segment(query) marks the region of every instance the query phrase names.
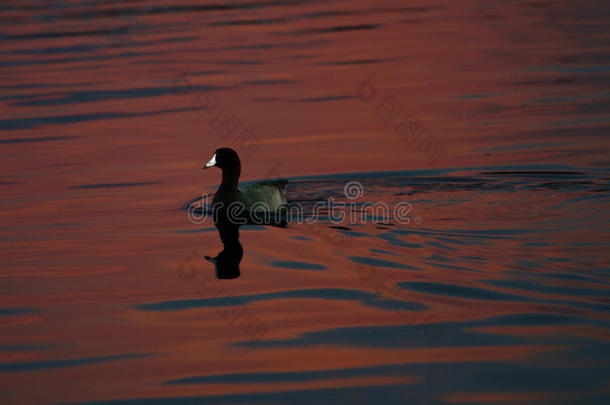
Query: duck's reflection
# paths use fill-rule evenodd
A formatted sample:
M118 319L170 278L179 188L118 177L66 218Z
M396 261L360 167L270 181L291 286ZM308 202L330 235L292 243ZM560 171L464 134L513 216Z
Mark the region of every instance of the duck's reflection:
M240 265L243 255L243 248L239 240L239 229L241 225L269 226L276 227L285 228L287 225L286 219L280 215L265 215L250 214L243 217L238 221L225 210L216 210L214 217L214 222L220 236L221 241L223 245L223 250L215 257L205 256L205 259L215 264L217 278L222 279L232 279L240 277Z
M235 223L229 219L227 215L216 215L215 222L217 228L223 245L223 250L214 258L208 256L204 257L209 261L215 264L217 278L222 279L233 279L240 276L240 268L239 266L243 256L243 248L239 240L239 229L240 225Z

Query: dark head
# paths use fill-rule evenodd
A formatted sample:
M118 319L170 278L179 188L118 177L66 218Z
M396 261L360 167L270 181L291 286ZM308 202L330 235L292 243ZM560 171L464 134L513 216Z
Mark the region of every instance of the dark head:
M203 170L214 166L218 167L222 169L228 169L240 167L240 161L238 156L236 152L229 148L218 148L215 152L210 161L204 165Z
M203 169L206 169L215 166L223 170L223 184L226 185L236 186L241 172L241 167L239 158L236 152L229 148L218 148L215 152L209 162L204 165Z

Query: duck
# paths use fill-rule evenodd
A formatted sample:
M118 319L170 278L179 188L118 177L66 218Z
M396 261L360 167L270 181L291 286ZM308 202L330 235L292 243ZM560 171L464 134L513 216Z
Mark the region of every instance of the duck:
M242 187L238 187L238 183L241 172L241 163L237 152L230 148L219 148L214 153L212 157L203 167L204 170L209 168L216 167L222 170L222 180L212 202L212 207L228 207L233 203L242 203L246 214L251 213L256 210L267 210L271 213L277 213L287 204L286 191L287 182L285 179L261 181L256 183L246 185Z

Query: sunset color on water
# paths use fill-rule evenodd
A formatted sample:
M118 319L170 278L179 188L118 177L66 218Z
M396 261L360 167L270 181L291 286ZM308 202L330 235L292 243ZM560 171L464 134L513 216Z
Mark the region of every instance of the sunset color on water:
M610 7L609 1L529 0L398 1L348 0L3 0L0 6L0 318L0 404L174 405L199 404L461 404L610 404ZM206 209L214 201L271 206L274 215L259 225L250 216L243 226Z

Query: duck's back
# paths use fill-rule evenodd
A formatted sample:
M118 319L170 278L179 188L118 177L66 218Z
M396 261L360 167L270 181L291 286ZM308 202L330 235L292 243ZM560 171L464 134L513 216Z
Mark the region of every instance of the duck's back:
M250 184L240 188L241 194L241 200L249 211L251 208L268 209L271 211L277 211L287 202L286 197L286 190L287 180L277 180L273 181L267 181Z

